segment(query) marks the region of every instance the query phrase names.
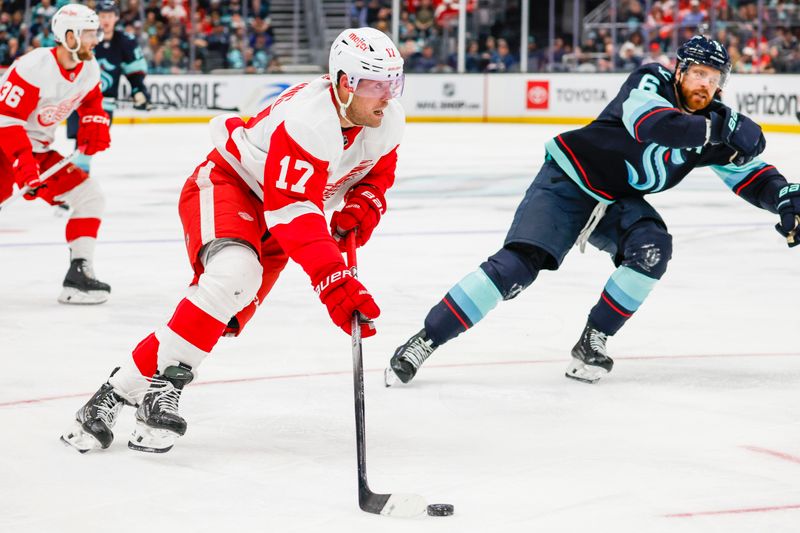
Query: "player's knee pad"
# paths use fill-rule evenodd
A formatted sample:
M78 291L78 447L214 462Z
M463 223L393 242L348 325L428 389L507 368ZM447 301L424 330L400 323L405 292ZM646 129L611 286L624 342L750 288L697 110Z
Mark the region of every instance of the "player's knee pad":
M71 190L56 198L65 201L73 208L72 218L101 218L105 208L105 195L96 180L88 178Z
M204 271L198 281L197 290L188 298L197 306L221 322L227 323L231 317L250 303L256 295L262 281L262 267L256 254L248 245L229 239L218 243L215 241L209 245L210 249L204 254Z
M660 279L664 274L672 255L672 236L660 225L648 220L647 223L640 224L631 229L625 237L622 248L623 252L623 259L620 264L651 278Z
M497 288L504 301L513 298L532 283L538 274L539 268L536 263L535 254L529 254L524 249L504 247L480 266L481 269Z

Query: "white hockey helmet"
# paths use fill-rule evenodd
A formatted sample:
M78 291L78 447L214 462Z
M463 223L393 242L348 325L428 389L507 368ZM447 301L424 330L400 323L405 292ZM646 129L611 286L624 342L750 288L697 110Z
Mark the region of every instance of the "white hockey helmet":
M336 86L339 82L337 75L341 71L347 75L350 86L356 91L360 80L364 79L389 82L392 97L398 97L402 95L404 82L403 65L404 61L396 46L386 34L374 28L365 27L347 29L340 33L331 45L329 60L329 72L332 83Z
M56 41L62 44L72 52L76 52L80 45L80 41L81 35L85 32L96 32L98 40L102 40L103 34L99 24L99 19L97 15L92 9L80 4L68 4L63 6L53 15L51 23L52 32ZM78 43L74 50L68 48L66 38L67 31L72 31Z

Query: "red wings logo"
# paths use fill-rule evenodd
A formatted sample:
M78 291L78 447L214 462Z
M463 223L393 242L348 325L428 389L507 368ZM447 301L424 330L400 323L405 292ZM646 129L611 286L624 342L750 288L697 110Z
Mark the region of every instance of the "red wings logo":
M323 194L323 201L326 201L331 198L344 186L355 179L361 177L374 166L373 160L363 160L358 164L347 174L341 178L335 183L326 185Z
M77 101L81 98L79 96L52 106L45 106L40 109L37 116L37 120L41 126L48 127L65 119L75 109Z

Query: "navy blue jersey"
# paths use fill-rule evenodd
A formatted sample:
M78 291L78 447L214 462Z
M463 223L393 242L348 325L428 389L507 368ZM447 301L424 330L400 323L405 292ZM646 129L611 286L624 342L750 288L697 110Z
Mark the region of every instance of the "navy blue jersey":
M106 111L113 111L118 94L120 76L124 74L132 86L132 94L143 91L147 96L147 91L144 82L144 78L147 73L147 63L134 36L127 33L115 30L111 38L98 44L94 52L101 69L101 90L105 98L104 107L111 107Z
M617 199L660 192L675 186L696 167L709 166L735 193L754 205L775 212L776 193L786 182L785 178L773 167L756 158L742 167L729 163L735 151L725 145L712 145L707 143L709 127L707 121L708 108L695 114L688 114L680 111L672 73L657 64L647 64L634 71L628 78L617 95L593 122L583 128L566 132L548 141L545 146L548 154L588 195L603 203L610 203Z

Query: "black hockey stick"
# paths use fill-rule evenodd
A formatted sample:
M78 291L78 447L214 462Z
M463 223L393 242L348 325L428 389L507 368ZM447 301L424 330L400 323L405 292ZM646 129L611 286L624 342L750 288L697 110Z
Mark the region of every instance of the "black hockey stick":
M368 485L366 465L365 407L361 334L360 326L361 320L360 315L358 311L353 313L351 325L356 430L358 484L358 499L360 508L366 512L387 516L400 517L412 517L420 515L426 512L427 503L423 497L415 494L377 494L371 491ZM355 234L352 230L347 236L347 255L348 265L355 279L358 275L357 267Z
M195 109L201 111L214 111L237 112L241 111L239 107L229 107L209 106L205 106L197 108L184 108L173 102L166 102L152 101L148 103L155 108L168 109ZM131 99L118 99L116 103L131 104L135 102Z

